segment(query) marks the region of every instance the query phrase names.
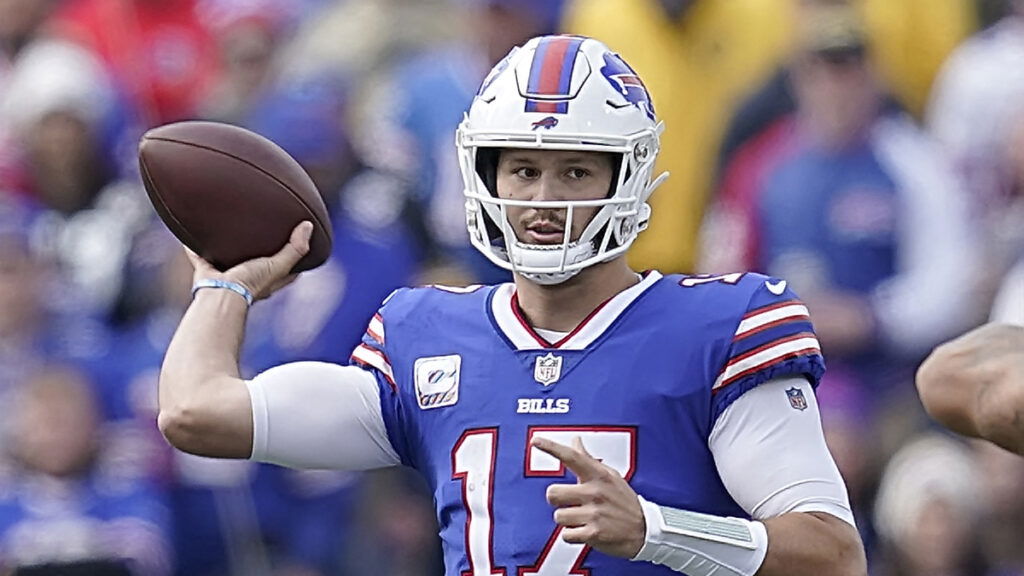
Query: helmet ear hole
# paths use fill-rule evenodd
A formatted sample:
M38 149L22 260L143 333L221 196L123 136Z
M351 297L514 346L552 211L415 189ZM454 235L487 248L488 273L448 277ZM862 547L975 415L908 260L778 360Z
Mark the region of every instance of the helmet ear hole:
M478 148L476 154L476 164L475 169L488 191L492 197L497 197L497 168L500 155L500 150L496 148Z

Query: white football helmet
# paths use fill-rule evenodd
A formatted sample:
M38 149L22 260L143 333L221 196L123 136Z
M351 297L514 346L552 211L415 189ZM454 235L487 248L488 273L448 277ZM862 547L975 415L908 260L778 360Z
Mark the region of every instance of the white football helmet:
M664 124L657 120L649 94L636 73L617 55L596 39L566 35L538 37L513 50L487 76L457 132L457 146L464 183L467 223L472 244L495 264L542 284L559 284L589 266L615 258L625 252L648 223L650 215L649 195L669 175L665 172L652 181L651 177ZM498 198L495 188L498 149L508 148L591 151L613 153L621 157L607 198L584 201L525 201ZM565 210L565 232L561 244L542 245L519 242L507 218L508 206ZM570 239L574 211L589 207L600 207L577 240Z

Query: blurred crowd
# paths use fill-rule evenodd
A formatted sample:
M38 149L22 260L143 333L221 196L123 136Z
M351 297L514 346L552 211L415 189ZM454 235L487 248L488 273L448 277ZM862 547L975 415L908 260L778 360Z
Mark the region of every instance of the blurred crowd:
M416 477L400 469L359 475L196 458L169 449L155 428L156 378L164 350L189 299L191 269L180 246L155 217L138 175L135 146L146 129L175 120L204 119L235 123L272 138L303 164L324 196L336 230L333 259L251 313L242 369L248 376L277 363L309 358L345 364L382 298L401 285L492 283L509 279L469 247L453 133L485 74L511 48L538 34L565 32L595 36L622 54L644 78L666 127L660 164L673 175L653 198L654 220L630 256L635 267L711 275L749 269L785 278L809 305L830 369L819 392L826 437L847 482L873 576L1024 576L1024 461L992 446L951 437L929 422L914 393L913 372L934 345L991 319L1024 325L1024 3L1013 0L27 0L0 0L0 574L60 573L215 576L440 575L433 506Z

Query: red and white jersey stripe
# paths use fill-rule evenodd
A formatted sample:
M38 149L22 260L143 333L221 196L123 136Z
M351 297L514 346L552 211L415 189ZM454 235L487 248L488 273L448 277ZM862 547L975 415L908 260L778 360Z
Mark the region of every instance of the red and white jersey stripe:
M803 332L795 335L773 341L743 354L732 358L718 376L713 386L713 390L717 390L746 375L755 373L781 361L807 354L816 353L820 354L820 346L814 334L810 332Z
M383 374L391 386L395 387L394 373L390 362L385 353L379 350L372 348L364 343L358 346L353 352L351 356L352 361L361 365L374 368Z
M734 340L740 339L788 322L799 320L805 321L809 319L809 313L805 305L795 299L790 301L776 304L753 311L744 316L735 333Z
M383 319L378 312L371 320L367 330L366 335L383 347L385 343Z

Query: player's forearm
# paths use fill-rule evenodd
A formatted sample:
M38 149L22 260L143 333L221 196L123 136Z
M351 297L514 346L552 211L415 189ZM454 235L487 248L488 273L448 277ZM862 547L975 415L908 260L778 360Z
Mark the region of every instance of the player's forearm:
M247 458L251 452L252 435L251 406L245 385L239 376L238 359L243 336L247 307L243 299L229 290L200 290L184 316L170 344L161 369L159 388L159 427L171 444L184 451L209 456Z
M849 524L826 513L803 513L795 512L764 520L768 535L768 550L757 576L818 576L824 574L832 576L865 576L867 572L863 546L856 530Z

